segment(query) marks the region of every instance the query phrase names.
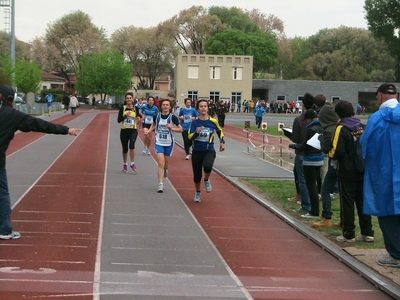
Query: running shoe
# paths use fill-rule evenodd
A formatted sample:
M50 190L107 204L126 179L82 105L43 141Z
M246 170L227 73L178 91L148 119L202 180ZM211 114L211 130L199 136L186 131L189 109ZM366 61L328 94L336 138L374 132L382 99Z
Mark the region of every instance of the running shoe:
M163 177L166 178L168 177L168 169L164 169L164 173Z
M163 183L159 183L158 187L158 191L156 192L160 193L163 193Z
M201 192L197 192L195 193L194 202L200 203L198 202L201 202Z
M185 158L185 160L190 160L190 155L187 155Z
M135 163L131 164L132 171L134 172L138 172L138 170L135 164L133 164Z
M356 239L355 238L349 239L345 238L342 234L341 236L336 237L336 241L341 242L355 243L356 241Z
M357 242L362 242L360 241L369 242L374 242L374 238L373 236L361 235L359 236L357 236L356 239Z
M125 163L123 166L123 172L126 173L128 169L128 167Z
M149 149L145 148L144 148L142 152L143 154L147 154L147 150Z
M206 192L208 193L212 191L212 186L210 180L206 180L208 181L204 181Z
M149 149L146 149L146 154L149 155L151 154Z
M307 214L301 215L302 218L314 218L318 219L319 217L320 216L316 216L309 213L305 213Z
M0 235L0 239L3 240L15 239L19 239L21 236L19 232L12 231L10 234L2 235Z
M378 260L378 264L382 266L386 266L391 267L400 268L400 259L396 259L394 258L389 254L386 255L386 256Z

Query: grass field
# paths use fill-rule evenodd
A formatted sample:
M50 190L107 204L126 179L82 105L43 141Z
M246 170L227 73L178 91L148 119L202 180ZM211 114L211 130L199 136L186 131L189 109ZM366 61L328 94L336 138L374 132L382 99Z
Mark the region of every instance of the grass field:
M257 179L251 178L253 179L243 179L249 184L262 193L264 197L289 214L311 227L313 222L319 221L316 219L305 219L298 213L292 211L300 207L298 204L286 200L295 196L296 192L294 180L279 180ZM381 231L376 217L372 217L373 227L375 234L375 242L371 243L359 242L355 243L340 243L336 242L335 237L342 234L342 229L338 227L322 228L317 229L320 233L342 247L349 246L367 249L384 249L384 244ZM340 221L340 204L339 195L335 195L335 197L332 201L332 210L333 214L332 219L332 224L336 223ZM283 136L283 132L278 130L278 126L268 126L266 133L277 136ZM358 217L355 211L356 236L360 234L360 229L358 223ZM254 126L252 126L248 129L256 131L263 131ZM366 119L368 116L356 116L362 119ZM322 209L322 202L320 206L320 212Z
M294 180L280 180L258 179L250 179L246 178L245 181L261 193L264 197L266 199L273 203L288 214L294 217L303 223L311 227L313 222L319 221L316 219L307 219L301 218L301 214L292 211L300 207L298 204L288 201L287 199L295 196L296 192ZM377 217L372 217L373 224L373 228L375 231L375 242L371 243L360 242L352 243L340 243L336 242L335 237L341 235L342 231L340 227L322 228L316 229L323 235L340 246L340 247L344 247L348 246L365 249L383 249L384 245L381 231L378 224ZM339 222L340 218L340 212L339 195L335 195L335 197L332 201L332 209L333 213L332 220L332 224ZM356 231L356 235L360 235L360 228L358 224L357 212L355 217ZM322 203L321 202L320 210L322 210Z

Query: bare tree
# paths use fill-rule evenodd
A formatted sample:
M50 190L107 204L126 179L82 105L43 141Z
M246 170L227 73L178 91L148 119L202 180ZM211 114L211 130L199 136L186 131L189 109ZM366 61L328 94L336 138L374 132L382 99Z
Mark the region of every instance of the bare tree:
M208 14L208 10L201 6L193 6L190 8L179 12L179 14L164 22L159 25L161 30L167 35L173 38L178 47L185 53L201 54L205 54L204 46L204 42L211 36L218 32L222 29L222 24L220 20L217 16Z

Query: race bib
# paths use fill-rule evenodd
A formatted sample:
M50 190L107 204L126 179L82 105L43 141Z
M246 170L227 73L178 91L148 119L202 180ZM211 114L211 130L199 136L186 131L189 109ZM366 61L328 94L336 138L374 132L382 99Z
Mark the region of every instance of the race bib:
M129 118L128 116L125 120L124 118L124 126L129 127L134 126L134 118L129 116Z
M197 140L203 142L209 142L212 132L213 131L209 128L202 128L201 132L200 132L198 137Z
M149 115L146 115L145 118L145 123L148 124L152 124L153 122L153 116Z

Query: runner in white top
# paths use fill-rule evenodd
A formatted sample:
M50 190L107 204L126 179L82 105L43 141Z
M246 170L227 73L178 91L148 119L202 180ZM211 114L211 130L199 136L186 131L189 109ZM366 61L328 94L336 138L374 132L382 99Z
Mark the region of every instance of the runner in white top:
M182 132L183 130L178 119L176 115L172 114L172 107L170 99L164 99L160 101L161 112L154 116L152 124L148 131L143 132L147 135L155 129L156 140L155 143L155 151L157 156L158 168L158 177L159 183L158 188L158 192L161 193L163 192L163 178L166 178L168 175L168 171L169 159L172 155L174 147L174 143L173 132Z

